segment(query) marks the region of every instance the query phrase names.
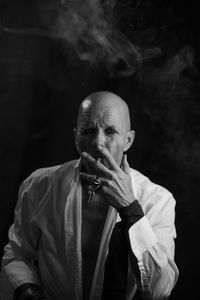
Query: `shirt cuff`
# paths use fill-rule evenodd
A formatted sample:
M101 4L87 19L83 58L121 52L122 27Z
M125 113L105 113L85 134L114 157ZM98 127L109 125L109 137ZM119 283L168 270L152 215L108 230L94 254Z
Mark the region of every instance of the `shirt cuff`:
M29 267L25 262L21 261L14 261L4 266L3 269L10 282L14 289L15 289L22 284L27 283L27 282L35 284L40 285L40 284L36 271L34 267Z
M122 207L118 209L119 214L122 221L123 226L128 229L134 224L144 216L144 214L141 206L137 200L134 200L131 204L125 207Z
M35 284L30 283L26 283L19 286L15 289L15 296L14 300L27 300L25 299L45 300L43 293L43 291L41 287Z
M139 261L141 258L143 253L155 245L158 241L155 234L152 229L146 216L143 216L140 220L130 227L128 233L129 231L130 244L133 252Z

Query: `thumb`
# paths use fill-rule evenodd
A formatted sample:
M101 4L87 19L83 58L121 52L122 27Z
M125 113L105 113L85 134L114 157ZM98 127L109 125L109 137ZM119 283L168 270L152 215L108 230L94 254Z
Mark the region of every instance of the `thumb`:
M122 169L126 174L130 175L130 170L129 165L127 159L127 154L124 154L122 160L121 167Z

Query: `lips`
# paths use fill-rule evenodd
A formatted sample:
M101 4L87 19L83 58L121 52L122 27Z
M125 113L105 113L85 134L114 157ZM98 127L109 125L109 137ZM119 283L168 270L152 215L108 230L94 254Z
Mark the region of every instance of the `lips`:
M92 156L95 160L102 163L103 165L104 163L104 158L103 158L99 156Z
M103 157L98 154L95 154L89 153L93 158L97 160L98 159L103 159Z
M90 154L94 159L102 163L103 164L105 164L105 157L104 159L101 155L100 157L97 153L96 155Z

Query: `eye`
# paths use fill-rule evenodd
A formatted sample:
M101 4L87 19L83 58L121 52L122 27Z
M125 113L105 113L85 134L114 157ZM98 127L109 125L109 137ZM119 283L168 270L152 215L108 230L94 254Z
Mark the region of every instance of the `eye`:
M81 132L81 134L94 134L96 129L91 127L89 128L83 129Z
M114 128L110 127L106 129L105 132L107 134L115 134L116 132L116 130Z

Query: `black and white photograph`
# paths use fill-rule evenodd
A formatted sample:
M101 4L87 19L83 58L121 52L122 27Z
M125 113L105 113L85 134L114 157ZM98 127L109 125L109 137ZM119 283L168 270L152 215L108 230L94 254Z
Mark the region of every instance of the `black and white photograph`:
M164 0L0 0L0 300L185 300L198 298L200 258L200 213L200 23L198 1Z

